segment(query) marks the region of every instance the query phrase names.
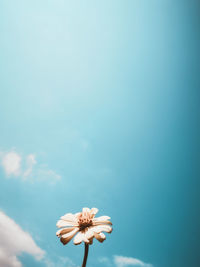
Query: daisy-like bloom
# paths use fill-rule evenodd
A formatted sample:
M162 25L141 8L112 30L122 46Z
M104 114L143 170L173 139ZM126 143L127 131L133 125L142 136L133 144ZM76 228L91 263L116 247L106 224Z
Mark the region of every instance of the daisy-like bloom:
M111 233L112 231L112 226L111 228L112 223L108 220L111 218L107 216L103 216L95 218L96 213L97 214L98 210L97 208L93 208L91 209L87 208L83 208L81 212L75 214L69 213L68 213L61 217L59 221L57 222L56 226L61 229L57 231L56 235L59 237L61 242L65 245L75 236L74 240L74 244L76 245L81 244L82 240L86 244L92 244L93 240L93 238L96 238L99 242L103 242L106 238L106 237L103 232Z

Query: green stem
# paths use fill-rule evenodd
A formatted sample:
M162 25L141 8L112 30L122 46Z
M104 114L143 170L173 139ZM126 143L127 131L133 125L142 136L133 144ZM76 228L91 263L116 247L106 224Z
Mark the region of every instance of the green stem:
M85 267L86 265L88 255L89 245L85 243L85 248L84 259L83 260L82 267Z

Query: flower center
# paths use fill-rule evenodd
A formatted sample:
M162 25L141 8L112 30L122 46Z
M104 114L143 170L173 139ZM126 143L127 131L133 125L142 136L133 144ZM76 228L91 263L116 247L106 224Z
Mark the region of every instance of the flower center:
M88 227L92 226L93 223L93 219L94 215L87 212L82 213L84 212L80 213L80 214L78 218L79 229L82 230L83 230Z

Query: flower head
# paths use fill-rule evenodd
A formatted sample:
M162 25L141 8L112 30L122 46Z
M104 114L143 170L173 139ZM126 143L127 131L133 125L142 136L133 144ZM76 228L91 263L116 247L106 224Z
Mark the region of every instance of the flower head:
M69 213L66 214L60 218L56 225L59 228L63 228L59 230L58 230L56 234L59 238L60 236L60 241L65 245L75 236L74 240L74 244L77 245L81 243L83 241L87 244L92 244L93 240L93 238L96 238L99 242L103 242L106 238L106 237L102 232L112 233L112 228L113 227L109 226L113 224L109 221L110 217L106 216L103 216L95 218L96 213L97 214L98 210L97 208L93 208L91 209L87 208L83 208L81 212L75 214Z

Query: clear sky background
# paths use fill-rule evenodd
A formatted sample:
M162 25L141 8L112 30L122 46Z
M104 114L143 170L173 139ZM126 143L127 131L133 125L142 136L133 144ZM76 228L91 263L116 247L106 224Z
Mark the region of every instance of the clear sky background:
M1 0L0 5L0 160L0 267L76 267L81 265L83 254L83 245L74 246L72 241L64 247L56 236L56 221L67 212L77 213L85 206L99 208L99 215L109 215L113 223L113 232L102 245L96 241L89 249L88 267L124 267L128 266L159 267L200 267L199 244L199 211L200 193L199 170L199 135L200 35L200 5L198 0L123 0L80 1L50 0Z

